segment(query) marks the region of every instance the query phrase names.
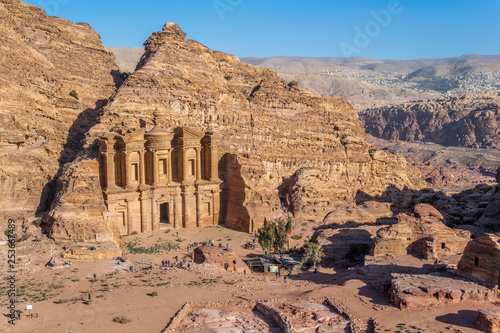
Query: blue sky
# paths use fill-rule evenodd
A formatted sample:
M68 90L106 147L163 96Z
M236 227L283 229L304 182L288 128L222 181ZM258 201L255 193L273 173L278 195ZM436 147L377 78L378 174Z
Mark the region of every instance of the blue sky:
M160 0L139 1L125 0L31 0L26 2L37 5L45 9L48 14L62 17L74 22L88 22L100 35L105 46L140 47L153 31L159 31L166 22L175 21L187 34L187 38L194 39L212 49L234 54L239 57L300 56L334 57L359 56L383 59L404 59L450 57L467 54L500 55L500 0L310 0Z

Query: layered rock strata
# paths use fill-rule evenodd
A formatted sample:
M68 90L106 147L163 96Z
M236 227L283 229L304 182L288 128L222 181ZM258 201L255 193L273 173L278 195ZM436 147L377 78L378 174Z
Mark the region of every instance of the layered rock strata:
M457 273L467 277L477 279L492 285L500 285L500 236L496 234L485 234L470 241L465 249L462 257L458 265Z
M399 105L368 109L359 114L366 127L367 133L379 138L390 140L400 140L412 142L417 141L429 141L444 145L483 148L500 148L500 132L499 128L500 116L500 91L489 91L466 94L461 96L443 98L431 101L421 101L406 103Z
M478 316L475 325L481 329L488 333L496 333L500 332L500 310L496 307L491 307L487 308L478 310Z
M250 274L251 272L248 266L233 252L229 251L229 249L219 247L211 246L202 246L194 249L193 260L195 263L212 265L228 271L232 271L240 273Z
M185 35L175 23L167 23L161 32L155 32L145 44L146 50L136 72L129 77L102 111L98 124L89 131L87 143L115 128L152 128L154 109L164 114L166 127L189 126L212 132L219 143L219 178L223 180L221 196L221 221L231 228L244 231L255 231L267 220L282 215L278 186L285 184L281 194L289 200L288 204L293 214L311 219L322 220L335 201L354 201L359 191L374 195L382 194L388 187L413 188L425 185L420 174L403 159L377 151L367 144L363 127L351 105L343 99L314 95L292 83L288 85L272 71L241 63L235 56L211 50L196 41L185 39ZM69 203L73 195L70 184L64 184L65 193L58 198ZM102 196L99 191L90 188L85 197ZM74 204L74 215L80 214L81 206ZM57 204L51 215L58 216ZM75 201L83 204L83 197Z
M481 286L471 282L458 279L452 276L422 275L394 274L389 292L392 301L401 309L423 309L432 306L450 302L455 303L471 300L474 301L488 301L493 302L498 299L498 291Z
M98 114L97 109L102 106L115 90L120 81L118 67L114 61L114 55L103 46L99 35L86 23L75 24L60 18L47 16L41 8L15 0L0 0L0 7L0 212L1 221L11 218L32 217L35 212L42 212L49 209L54 190L54 178L63 164L72 161L81 147L80 142L89 128L94 125Z
M373 251L373 255L398 254L414 254L421 255L427 259L439 259L441 256L462 253L467 244L470 239L470 233L465 230L453 230L442 223L443 215L433 207L427 204L418 204L414 206L414 214L401 213L396 216L398 223L392 226L378 230Z

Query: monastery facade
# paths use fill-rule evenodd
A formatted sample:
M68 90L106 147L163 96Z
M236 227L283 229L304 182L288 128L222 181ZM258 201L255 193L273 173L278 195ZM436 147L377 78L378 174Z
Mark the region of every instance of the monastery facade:
M180 127L171 132L164 129L156 124L155 128L147 133L145 129L101 137L100 142L100 164L101 184L109 214L122 235L131 233L153 231L165 228L184 228L217 225L219 221L220 197L220 186L222 182L218 176L218 155L217 148L210 133L205 134L194 128Z

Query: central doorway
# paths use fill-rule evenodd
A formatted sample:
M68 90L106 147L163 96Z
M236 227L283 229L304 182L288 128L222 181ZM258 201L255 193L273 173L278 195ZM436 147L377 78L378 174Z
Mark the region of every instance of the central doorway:
M164 203L160 204L160 223L166 224L170 223L169 218L169 204L167 203Z

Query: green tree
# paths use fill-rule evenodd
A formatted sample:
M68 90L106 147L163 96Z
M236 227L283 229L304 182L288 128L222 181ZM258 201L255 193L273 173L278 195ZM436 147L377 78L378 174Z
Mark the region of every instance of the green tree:
M305 261L311 260L313 263L315 269L317 264L317 263L321 262L322 258L325 256L323 248L321 248L318 244L311 242L309 242L304 245L304 257L302 258L302 262L307 262Z
M72 90L69 95L73 97L78 100L79 100L79 97L77 92L75 91L77 90Z
M289 218L288 219L285 227L286 231L288 234L292 232L292 220L293 219Z
M259 242L265 250L277 252L281 257L285 251L288 246L287 225L282 219L275 221L271 222L267 222L264 226L259 232Z

